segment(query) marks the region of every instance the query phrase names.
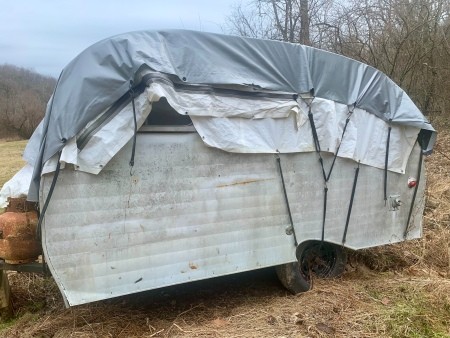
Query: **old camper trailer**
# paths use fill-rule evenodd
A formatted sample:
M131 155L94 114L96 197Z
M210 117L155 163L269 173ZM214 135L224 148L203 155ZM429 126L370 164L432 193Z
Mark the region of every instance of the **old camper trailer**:
M300 45L199 32L172 30L128 33L104 40L88 48L63 69L43 121L28 143L24 156L29 164L19 175L28 177L28 200L39 202L40 214L38 232L46 263L68 305L76 305L146 290L276 265L281 282L292 292L308 290L310 272L325 276L341 273L346 260L343 248L360 249L421 237L425 181L423 155L431 151L435 137L435 131L404 91L376 69L356 61L324 51ZM6 183L1 196L17 197Z

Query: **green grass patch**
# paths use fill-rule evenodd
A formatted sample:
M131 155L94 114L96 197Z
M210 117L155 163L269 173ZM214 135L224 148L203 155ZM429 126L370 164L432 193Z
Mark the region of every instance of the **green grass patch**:
M15 325L17 321L17 318L12 318L14 319L9 319L5 320L1 319L0 322L0 332L9 328Z
M383 330L387 336L395 338L421 338L423 337L442 338L450 336L450 302L447 295L442 295L442 297L426 287L419 286L415 283L403 283L396 286L390 285L386 288L377 284L366 287L366 292L372 298L380 302L380 308L379 318L383 324L378 327L383 326Z
M23 323L27 323L34 322L39 319L39 318L38 314L34 314L26 312L20 316L18 316L0 321L0 334L9 328L19 326Z
M4 185L11 177L25 165L25 161L22 158L22 154L25 147L28 141L26 140L22 140L18 141L0 141L0 187Z
M435 306L419 295L411 299L397 302L390 310L386 312L386 324L389 335L393 337L409 337L413 338L426 337L448 337L449 313Z

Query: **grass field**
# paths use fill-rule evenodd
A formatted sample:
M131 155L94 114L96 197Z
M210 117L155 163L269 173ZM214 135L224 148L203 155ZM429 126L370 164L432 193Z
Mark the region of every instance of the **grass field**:
M19 170L25 165L25 160L24 162L22 158L22 154L28 140L22 140L20 141L0 141L0 188L7 181Z
M3 319L0 324L0 337L418 337L450 337L450 133L444 128L439 136L434 155L425 160L428 173L427 204L424 219L424 235L422 239L373 249L350 254L347 270L341 278L330 280L315 280L311 291L295 296L286 292L277 280L273 268L156 290L136 295L65 309L57 287L51 278L22 273L10 273L14 317L8 320ZM26 141L0 143L0 185L24 164L19 157Z

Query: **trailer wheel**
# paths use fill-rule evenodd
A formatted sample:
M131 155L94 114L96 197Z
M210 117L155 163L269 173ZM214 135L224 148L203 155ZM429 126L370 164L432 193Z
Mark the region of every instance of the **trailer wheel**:
M329 278L336 277L344 272L347 256L343 249L339 246L329 243L323 243L319 241L308 241L299 245L297 249L297 262L285 264L276 267L276 271L279 279L283 286L291 292L295 294L307 291L311 289L311 276L314 275L320 278Z

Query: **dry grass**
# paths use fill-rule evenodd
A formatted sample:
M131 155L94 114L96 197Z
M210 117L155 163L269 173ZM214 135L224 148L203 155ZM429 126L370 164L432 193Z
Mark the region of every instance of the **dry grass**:
M22 160L22 153L24 149L27 142L25 139L20 141L0 141L0 188L7 181L19 170L25 165L25 161Z
M450 337L450 165L450 134L445 130L440 133L434 155L426 160L428 175L427 199L424 235L423 239L368 250L351 254L348 270L339 280L314 280L314 290L293 297L280 286L273 269L269 269L182 285L72 308L65 310L53 279L33 275L13 273L11 279L15 319L0 330L1 337Z
M19 309L19 316L12 326L3 331L3 337L434 337L445 337L450 335L450 281L428 273L415 275L396 272L383 273L375 272L361 265L341 278L333 280L317 280L312 291L296 296L290 295L279 285L273 270L265 270L190 284L179 287L166 288L145 293L77 307L65 310L52 281L43 279L32 281L27 292L22 292L31 277L23 274L12 280L14 288L24 288L14 297L14 302L23 301L28 305Z

